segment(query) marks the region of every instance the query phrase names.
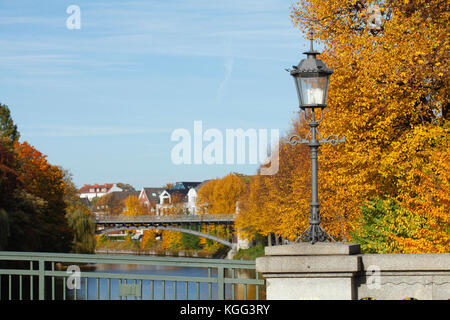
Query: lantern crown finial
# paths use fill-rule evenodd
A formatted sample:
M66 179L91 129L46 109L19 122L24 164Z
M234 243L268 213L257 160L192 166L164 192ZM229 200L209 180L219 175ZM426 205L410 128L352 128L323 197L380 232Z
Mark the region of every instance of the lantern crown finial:
M310 37L309 36L310 44L310 52L314 52L313 45L314 38L313 37L313 29L311 28L309 33Z
M319 55L320 55L320 53L314 50L313 46L314 44L314 33L313 28L310 28L308 40L310 40L310 46L309 51L303 53L307 55L307 59L308 58L316 59L316 56Z

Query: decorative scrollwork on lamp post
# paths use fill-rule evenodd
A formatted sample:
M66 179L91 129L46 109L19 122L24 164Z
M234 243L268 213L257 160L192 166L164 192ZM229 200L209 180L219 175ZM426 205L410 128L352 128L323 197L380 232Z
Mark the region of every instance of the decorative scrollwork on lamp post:
M306 144L310 147L311 169L311 189L310 218L308 228L297 238L296 242L303 241L314 243L334 240L320 225L320 213L318 197L318 168L317 164L318 152L318 148L324 143L329 143L333 145L340 143L345 142L345 137L339 139L337 135L333 134L324 139L318 130L318 126L323 119L323 111L326 107L329 79L333 71L325 66L321 60L315 57L320 54L313 49L313 39L311 31L310 36L310 50L306 52L307 58L302 60L298 66L294 66L289 71L294 78L299 100L299 106L310 129L305 138L295 135L291 136L285 141L293 146L300 144ZM307 108L311 110L311 118L307 120L306 113ZM320 109L320 118L316 120L316 110Z

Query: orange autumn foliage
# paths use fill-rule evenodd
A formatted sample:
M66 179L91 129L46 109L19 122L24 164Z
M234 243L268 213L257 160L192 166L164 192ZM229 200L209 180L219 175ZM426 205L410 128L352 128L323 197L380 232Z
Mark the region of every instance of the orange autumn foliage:
M65 190L64 179L64 173L60 167L51 164L47 161L47 157L26 142L21 143L15 142L15 148L18 159L21 164L20 174L19 178L23 183L24 188L30 193L46 201L51 206L56 209L65 208L65 205L63 199Z

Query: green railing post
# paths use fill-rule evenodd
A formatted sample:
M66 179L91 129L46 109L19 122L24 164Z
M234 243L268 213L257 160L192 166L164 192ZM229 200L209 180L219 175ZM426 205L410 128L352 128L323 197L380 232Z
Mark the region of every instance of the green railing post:
M44 300L45 298L45 281L44 277L45 267L45 262L43 259L39 259L39 272L38 276L39 288L39 297L38 295L39 300Z
M218 274L217 278L218 288L218 297L217 295L218 300L224 300L225 296L224 276L224 267L218 267Z

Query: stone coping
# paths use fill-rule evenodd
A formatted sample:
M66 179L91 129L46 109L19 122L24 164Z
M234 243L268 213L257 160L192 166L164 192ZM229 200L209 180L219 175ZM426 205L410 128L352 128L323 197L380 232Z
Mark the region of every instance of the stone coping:
M260 257L256 259L256 270L264 274L269 273L274 273L278 274L283 273L341 273L358 272L360 269L360 259L357 255L349 256L336 255L334 256L329 255L327 256L272 256Z
M440 253L436 254L361 254L362 265L364 272L372 266L377 266L382 271L443 271L450 272L450 253Z
M309 256L332 255L352 255L360 253L360 244L337 242L321 242L313 244L304 242L305 243L297 243L285 245L271 246L265 247L265 256L302 256L304 255Z

